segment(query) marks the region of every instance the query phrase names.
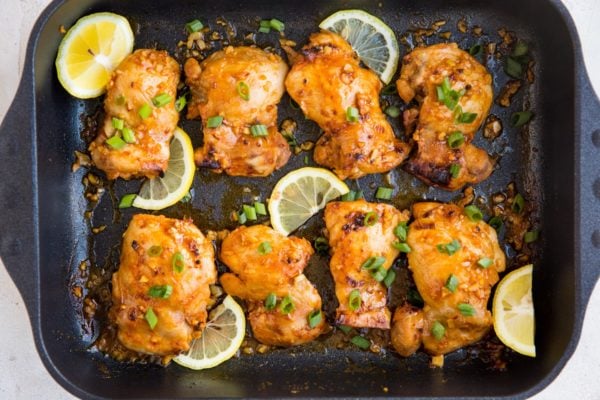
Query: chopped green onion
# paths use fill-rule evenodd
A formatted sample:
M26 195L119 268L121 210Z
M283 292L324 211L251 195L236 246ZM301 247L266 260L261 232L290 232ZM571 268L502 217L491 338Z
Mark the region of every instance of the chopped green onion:
M304 165L308 165L309 163L309 157L307 154L303 159Z
M156 257L161 255L163 251L163 250L162 246L157 245L153 245L148 249L147 254L151 257Z
M338 328L343 332L346 334L350 333L352 329L352 328L346 325L339 325Z
M250 221L254 221L257 220L257 216L256 209L252 206L247 205L243 205L243 212L248 220Z
M176 252L173 256L171 261L172 265L172 268L175 272L179 273L183 272L185 266L184 259L184 258L181 252Z
M375 196L378 199L385 200L389 200L392 198L393 192L393 188L383 187L378 187Z
M452 163L449 169L449 172L452 178L457 178L461 169L461 165L457 163L453 164Z
M480 209L474 205L469 205L464 208L465 213L471 221L476 222L480 221L483 219L483 215Z
M476 113L465 112L461 112L459 116L457 118L457 122L462 123L472 123L476 118L478 114Z
M408 227L406 222L400 222L394 229L394 235L403 242L407 240Z
M523 196L519 193L514 197L513 202L511 208L514 213L520 214L524 210L525 202Z
M351 340L351 343L364 350L365 350L370 348L370 341L365 338L361 336L357 335L358 336L354 336Z
M483 257L485 258L481 258L477 263L481 268L486 269L490 267L493 263L493 260L487 257Z
M385 109L385 113L389 116L393 118L395 118L399 116L400 114L400 110L398 107L394 106L390 106Z
M240 97L245 101L249 101L250 97L250 88L245 82L241 81L237 83L237 92Z
M288 295L282 299L280 304L279 309L281 313L286 315L291 313L295 308L292 298Z
M455 239L450 242L451 243L443 244L439 244L438 243L437 248L440 253L445 253L451 256L452 255L458 251L461 247L460 242Z
M142 119L143 120L147 119L152 113L152 108L149 104L145 103L139 108L138 113L138 114Z
M191 191L188 191L180 201L182 203L187 203L191 202L192 198L192 194Z
M351 311L357 311L361 306L362 301L361 300L360 291L357 289L353 289L350 293L348 299L348 306Z
M209 117L207 121L207 128L215 128L219 127L222 123L223 121L223 117L221 116L211 116L213 117Z
M257 137L264 137L268 135L268 131L266 125L260 124L256 124L258 125L252 125L250 129L251 131L252 136Z
M414 289L410 289L407 295L407 299L410 304L416 307L423 307L424 305L424 301L418 291Z
M352 201L356 200L356 192L352 190L349 191L349 192L341 196L341 201Z
M530 111L523 111L521 112L517 112L511 115L511 122L514 127L520 127L524 125L529 122L533 115L534 114Z
M498 216L494 216L488 221L488 225L489 225L497 231L498 231L502 228L503 224L502 218Z
M258 250L259 254L264 255L268 254L272 252L272 248L270 244L270 243L265 241L265 242L260 243Z
M126 146L126 142L120 137L115 135L107 139L106 142L110 147L116 150L120 150Z
M451 89L451 84L449 78L445 77L441 85L436 87L436 91L437 95L439 101L446 105L450 110L454 111L457 105L460 98L464 93L464 91L456 91Z
M124 122L123 120L118 118L112 117L112 125L115 129L120 130L122 130L124 126Z
M379 215L375 212L371 211L371 212L366 213L364 217L364 225L367 226L372 226L378 222L379 220Z
M385 95L390 95L395 94L397 93L397 89L395 84L392 83L384 87L381 93Z
M149 307L146 312L145 314L145 318L151 330L153 330L157 324L158 322L158 318L151 307Z
M361 266L361 269L370 270L374 270L378 268L384 264L386 260L385 257L379 256L371 256L373 257L369 257Z
M396 242L392 243L392 245L393 247L403 253L409 253L411 252L411 248L407 243L401 242Z
M539 236L539 232L536 230L534 231L529 231L524 234L524 239L525 243L531 243L537 240Z
M326 254L329 249L329 245L327 239L323 237L319 237L315 239L314 244L315 249L318 253L322 254Z
M360 117L358 109L354 107L348 107L346 111L346 120L353 123L358 122Z
M512 57L508 57L507 56L506 61L504 68L505 73L510 76L514 78L521 79L523 73L523 69L521 64L513 58Z
M396 273L391 269L389 269L383 281L386 287L389 288L393 283L396 277Z
M272 310L276 307L277 299L275 293L269 293L265 299L264 302L265 309L269 311Z
M187 100L185 95L178 97L175 103L175 108L177 112L181 112L185 107L187 103Z
M370 271L370 276L371 274L372 278L378 282L382 282L385 278L387 274L387 270L382 266L379 267Z
M452 148L457 148L463 144L464 142L464 137L463 133L459 131L455 131L450 134L447 138L447 142L449 147Z
M173 99L169 94L165 93L161 93L153 98L152 102L155 107L162 107L170 103Z
M260 202L255 202L254 205L255 210L257 215L267 215L266 207L264 203Z
M189 22L185 25L188 32L191 33L197 32L203 28L203 24L197 19L194 20Z
M261 22L260 20L259 32L262 33L269 33L271 29L270 21L266 20L262 20Z
M130 143L135 143L136 137L135 139L135 134L133 130L127 127L124 127L122 131L123 140L127 143L132 144Z
M440 322L436 321L435 321L431 329L431 333L434 337L436 340L440 340L444 337L445 333L445 328Z
M148 292L148 295L155 298L162 298L166 299L169 298L172 293L173 289L171 285L155 285L150 288Z
M279 32L283 32L285 28L285 24L277 19L271 19L269 22L271 28Z
M243 211L241 211L238 215L238 223L242 225L246 223L248 219Z
M322 315L321 310L313 310L308 314L307 318L309 326L311 329L316 327L317 325L321 323L322 317Z
M456 290L458 286L459 282L458 278L453 274L451 274L448 278L445 284L445 286L450 292L454 293Z
M476 312L473 306L469 304L465 303L459 303L457 307L460 313L464 316L473 316L477 313Z
M519 41L515 46L511 54L514 57L521 57L527 54L528 52L528 47L526 43L521 41Z
M136 194L125 194L120 200L118 207L120 209L132 207L134 201L137 196Z
M469 50L470 55L471 55L474 57L478 57L482 52L483 48L481 44L474 44Z

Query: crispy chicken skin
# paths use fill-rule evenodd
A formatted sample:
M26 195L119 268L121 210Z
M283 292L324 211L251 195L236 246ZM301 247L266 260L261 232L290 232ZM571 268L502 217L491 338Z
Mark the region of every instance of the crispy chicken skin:
M360 267L371 257L378 256L385 257L384 269L389 269L400 252L391 245L397 240L393 231L399 223L408 221L408 212L401 212L391 205L376 203L369 203L363 200L348 202L331 202L327 204L324 216L332 254L330 268L335 284L335 292L339 303L336 313L338 323L354 327L390 329L390 312L387 306L387 290L383 284L375 280L368 271ZM355 312L349 308L349 294L355 289L360 292L361 305ZM377 216L375 224L368 226L364 225L367 213L373 213Z
M167 168L169 156L169 144L180 117L174 105L180 74L179 64L164 51L141 49L128 56L115 70L108 84L104 107L106 116L96 138L89 147L93 162L100 169L104 171L109 179L143 177L152 178L157 176ZM106 144L106 140L118 133L112 122L113 117L123 120L124 126L134 130L135 142L127 145L121 149L115 149ZM168 94L172 100L162 107L154 107L152 101L154 97L164 93ZM151 107L152 113L148 118L142 119L138 112L145 103Z
M313 157L317 163L333 169L336 174L342 179L350 178L355 179L365 175L389 171L400 164L408 156L409 149L407 145L396 138L392 129L380 107L379 93L383 85L375 73L360 66L359 61L349 44L340 36L330 32L323 31L311 35L309 43L303 48L300 54L292 54L292 49L286 49L294 62L285 82L286 88L291 97L297 102L307 117L317 123L325 131L316 144ZM360 120L354 123L347 120L346 113L349 107L357 108Z
M204 137L204 146L195 152L196 165L235 176L266 176L286 164L291 154L288 143L277 130L277 106L284 92L284 79L289 68L279 56L254 47L229 47L214 53L201 63L191 58L186 61L184 68L187 83L191 88L192 99L188 109L188 118L202 117ZM251 132L251 125L265 125L268 131L267 135L262 137L254 137ZM215 128L206 127L208 119L215 116L223 117L223 123ZM247 84L248 94L247 101L239 94L240 89L243 94Z
M223 288L229 294L246 300L249 311L249 319L255 339L265 344L279 346L292 346L308 342L315 339L327 329L324 316L314 328L310 328L307 315L316 310L321 310L322 303L319 293L302 273L314 251L307 240L291 236L287 237L266 226L257 225L249 227L241 226L228 235L222 242L220 258L232 272L223 274L220 279ZM289 314L285 314L280 310L281 300L287 296L291 297L294 308ZM269 293L274 293L278 299L277 307L268 311L263 304ZM265 241L271 247L271 251L260 253L259 248Z
M492 287L498 282L499 275L505 268L505 256L498 244L496 231L483 221L473 222L464 214L464 210L456 205L431 202L413 204L414 222L410 224L407 241L412 250L408 255L409 268L412 272L418 290L425 302L424 310L417 310L408 306L399 308L395 311L392 333L392 342L397 351L406 357L418 349L421 340L426 351L434 355L442 355L478 341L484 336L492 325L492 317L487 305ZM438 245L444 245L456 240L460 243L460 247L452 256L439 250ZM438 341L431 332L436 321L445 327L445 334ZM474 310L474 316L465 315L459 311L459 305L470 305ZM451 274L457 279L458 284L454 293L446 286ZM478 261L488 257L492 263L487 269L478 265Z
M413 50L403 58L400 79L396 82L399 96L407 103L416 98L421 105L416 130L413 135L417 148L416 154L404 165L404 169L429 184L451 191L457 190L468 184L474 184L485 180L493 171L493 164L487 152L470 144L475 134L487 115L493 100L492 85L492 78L484 66L466 52L458 48L457 43L439 44ZM445 104L438 100L437 87L441 85L446 76L449 80L452 89L456 91L466 90L458 103L463 112L476 113L476 118L470 123L458 123L453 112ZM459 148L451 149L447 143L447 137L456 130L463 133L465 141ZM450 171L451 164L460 164L460 170L454 179Z
M180 220L145 214L136 214L132 219L124 235L119 269L112 276L112 307L109 316L118 326L118 340L128 349L141 353L164 356L172 356L189 349L190 341L200 336L207 320L207 305L211 302L209 285L215 283L217 275L212 244L190 220ZM152 297L148 294L151 287L170 284L172 292L168 298ZM159 320L153 330L145 318L145 314L150 307ZM181 254L183 268L180 273L173 266L173 259L176 254ZM161 251L151 250L152 246L160 246Z

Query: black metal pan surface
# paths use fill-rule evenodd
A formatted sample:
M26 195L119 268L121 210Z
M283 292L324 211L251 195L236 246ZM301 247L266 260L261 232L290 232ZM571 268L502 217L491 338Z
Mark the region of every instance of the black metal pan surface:
M571 18L558 0L481 1L437 0L414 2L331 1L277 2L266 0L204 2L71 0L53 2L38 19L30 38L24 73L15 99L0 128L0 221L3 233L0 239L0 254L26 303L40 356L53 377L71 393L84 398L273 397L303 396L308 397L526 397L541 390L556 377L577 346L586 305L600 271L600 105L591 87L582 60L580 44ZM447 356L444 369L431 369L424 353L405 359L388 352L383 354L315 346L241 357L210 370L196 372L173 366L119 364L90 349L99 328L98 323L86 324L76 310L81 309L71 290L80 263L86 259L99 268L114 268L121 234L135 210L113 214L115 197L136 189L140 183L116 182L99 201L90 223L84 216L87 207L82 180L87 171L71 172L74 151L85 149L83 115L93 114L102 100L82 101L72 98L60 87L53 65L61 38L59 25L70 26L81 16L98 11L112 11L128 17L136 33L136 48L155 47L177 53L177 42L186 38L181 29L190 19L199 18L212 24L220 16L238 28L238 36L256 29L256 20L274 16L286 22L286 36L302 45L321 20L336 10L359 7L380 17L399 34L444 19L453 39L466 49L478 40L457 30L459 19L481 27L491 38L501 26L513 31L530 46L535 62L535 80L508 109L495 106L491 111L505 121L525 104L537 113L527 132L506 126L501 140L476 142L491 153L502 155L499 167L490 178L474 188L481 197L503 190L511 181L536 205L533 219L542 232L534 259L534 301L536 305L536 341L538 357L534 359L508 354L506 370L497 371L485 360L485 349L459 351ZM243 203L242 186L266 200L275 182L286 173L304 165L304 153L294 157L286 167L265 179L232 178L201 170L196 174L194 199L190 205L168 209L161 213L175 217L192 216L202 230L235 227L228 214ZM450 201L457 195L425 187L399 169L391 175L397 185L406 188L392 203L403 208L420 199ZM300 140L316 140L320 130L290 106L286 96L280 105L280 119L291 116L300 124ZM326 299L332 296L326 274L327 258L316 257L307 271ZM500 63L487 64L493 75L496 94L507 80ZM358 181L369 200L383 178L375 176ZM200 124L183 120L182 124L197 146L201 141ZM296 234L310 238L323 225L317 217ZM258 40L258 45L277 47L277 37ZM98 235L91 234L91 227L108 226ZM443 41L434 35L428 43Z

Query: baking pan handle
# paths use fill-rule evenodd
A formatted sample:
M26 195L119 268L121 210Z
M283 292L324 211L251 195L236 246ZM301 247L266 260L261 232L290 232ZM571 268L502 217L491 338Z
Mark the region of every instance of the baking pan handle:
M0 257L22 296L33 322L35 313L35 301L37 294L37 255L38 249L34 233L36 228L34 188L35 182L33 171L36 164L32 106L33 102L33 88L32 79L28 72L28 62L16 95L0 127Z
M579 141L579 168L581 179L579 202L580 216L580 241L579 245L581 268L581 283L583 304L586 305L600 275L600 102L590 82L587 72L580 74L580 92L579 103L581 135ZM584 72L586 68L581 68Z

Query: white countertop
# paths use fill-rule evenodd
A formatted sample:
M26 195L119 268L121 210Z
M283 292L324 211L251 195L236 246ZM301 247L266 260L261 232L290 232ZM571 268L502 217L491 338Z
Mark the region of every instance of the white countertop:
M46 371L39 358L34 344L30 325L22 299L0 260L0 317L4 324L0 332L0 399L28 399L32 398L53 399L69 399L73 397L58 385ZM574 355L554 382L533 399L539 400L546 399L561 399L596 400L600 399L600 345L597 337L600 331L600 288L597 284L588 306L580 342ZM8 0L10 4L3 4L0 16L0 25L3 29L0 35L0 48L4 55L0 64L0 120L4 117L16 90L23 64L28 36L37 17L49 0ZM564 0L576 23L583 46L586 64L596 91L600 94L600 0Z

